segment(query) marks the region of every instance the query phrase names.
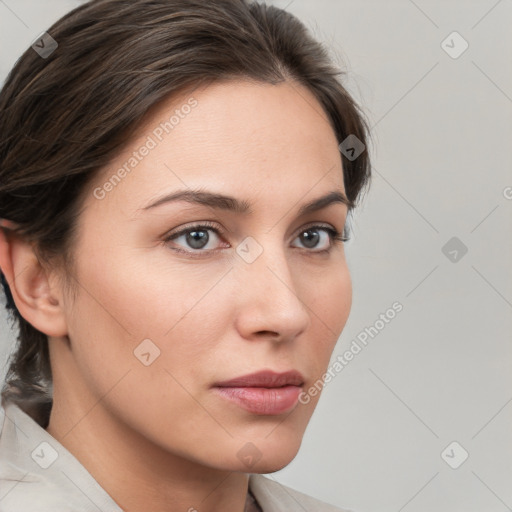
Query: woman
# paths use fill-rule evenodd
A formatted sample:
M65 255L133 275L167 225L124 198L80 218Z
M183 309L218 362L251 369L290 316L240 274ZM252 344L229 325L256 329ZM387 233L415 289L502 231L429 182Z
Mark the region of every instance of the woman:
M148 511L339 510L260 475L282 469L294 458L320 395L309 391L324 376L333 348L349 316L352 288L343 245L348 231L346 222L370 178L367 125L357 105L342 86L324 50L297 19L282 10L243 0L91 0L65 16L27 50L12 70L0 95L0 265L8 305L20 334L3 391L0 445L0 511Z

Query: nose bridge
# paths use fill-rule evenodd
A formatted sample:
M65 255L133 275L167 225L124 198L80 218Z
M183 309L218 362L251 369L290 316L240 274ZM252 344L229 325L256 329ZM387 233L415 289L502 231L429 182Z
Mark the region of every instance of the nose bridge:
M245 297L243 307L248 316L241 315L250 331L272 331L283 337L296 335L306 329L310 320L308 311L299 295L287 257L284 245L278 242L276 236L268 235L257 241L249 237L241 243L237 250L243 261L239 261L239 277L245 288L243 295Z
M248 279L256 281L263 288L275 288L275 284L280 283L286 289L276 295L282 293L285 295L292 294L296 296L295 286L289 264L287 260L286 249L276 236L271 234L267 234L264 236L260 236L257 242L253 237L248 237L237 249L238 254L246 254L248 258L242 257L245 263L244 270L249 274Z

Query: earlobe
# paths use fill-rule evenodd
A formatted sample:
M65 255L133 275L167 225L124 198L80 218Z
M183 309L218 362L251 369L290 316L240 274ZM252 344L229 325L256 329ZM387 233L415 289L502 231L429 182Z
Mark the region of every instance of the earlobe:
M51 337L60 337L67 335L67 329L60 288L53 286L50 274L42 266L33 249L33 245L17 236L6 221L1 221L0 228L0 267L10 288L13 299L19 312L23 318L38 330Z

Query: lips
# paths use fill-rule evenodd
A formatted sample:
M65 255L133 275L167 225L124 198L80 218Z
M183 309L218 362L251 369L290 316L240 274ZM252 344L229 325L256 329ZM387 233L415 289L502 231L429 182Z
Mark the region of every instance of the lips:
M252 387L277 388L289 385L296 386L302 386L304 383L304 377L297 371L293 370L281 373L278 373L271 371L264 370L262 371L218 383L214 386L221 387Z
M218 383L213 386L214 391L227 400L241 407L250 413L262 415L278 415L291 411L296 405L304 383L304 377L297 371L293 370L281 373L265 370Z

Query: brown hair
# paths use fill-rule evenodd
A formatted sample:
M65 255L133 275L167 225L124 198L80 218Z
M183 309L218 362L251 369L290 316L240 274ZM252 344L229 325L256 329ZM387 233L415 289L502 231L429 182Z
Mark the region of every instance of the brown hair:
M50 262L56 257L71 265L74 229L80 210L80 200L87 184L125 145L150 109L169 96L187 88L230 78L241 78L271 83L290 79L307 87L323 106L339 142L354 134L366 147L369 134L368 124L361 110L344 88L339 77L344 74L332 65L326 49L310 35L305 26L294 16L278 8L244 0L92 0L75 9L56 22L47 32L59 45L50 55L41 56L34 48L28 48L11 71L0 94L0 217L15 222L18 235L33 242L41 261ZM34 328L18 312L3 274L2 281L14 326L18 327L17 348L12 357L1 399L14 401L45 428L52 401L52 382L47 336ZM346 193L352 208L371 179L368 151L364 151L357 159L350 159L341 153Z

